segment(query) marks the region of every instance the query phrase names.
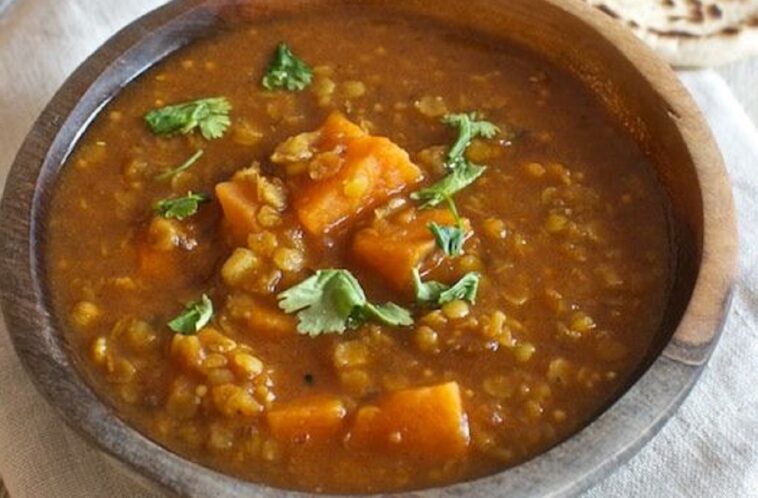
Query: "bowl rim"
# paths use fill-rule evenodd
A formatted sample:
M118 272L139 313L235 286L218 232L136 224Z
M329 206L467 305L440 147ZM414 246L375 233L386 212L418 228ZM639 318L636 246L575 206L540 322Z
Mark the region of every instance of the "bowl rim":
M716 345L729 309L736 269L737 233L732 195L723 161L702 115L670 67L615 21L578 0L539 0L584 23L616 46L621 56L631 62L654 91L664 99L691 156L700 186L709 185L709 192L703 192L703 226L702 257L695 286L685 312L669 343L641 376L613 405L569 439L523 464L480 479L413 492L413 496L492 496L496 494L565 496L577 494L609 474L641 448L661 428L690 391ZM62 127L73 122L81 132L95 113L77 114L79 103L111 66L121 64L129 50L142 50L148 34L206 5L214 0L175 0L144 15L115 34L72 73L40 115L22 145L8 175L0 209L0 267L5 276L0 282L4 318L16 351L36 387L62 418L84 438L127 467L131 474L144 483L179 495L233 497L265 492L267 496L310 496L305 493L244 481L213 470L172 453L122 421L77 374L68 354L68 347L54 325L54 319L42 297L43 277L39 264L37 222L45 214L41 201L56 175L48 165L61 159L50 156L56 147L65 157L72 143L60 143ZM157 61L193 37L190 29L189 37L170 46L154 46ZM591 443L595 450L588 456L579 451ZM103 105L114 95L95 95ZM133 78L148 67L134 67ZM549 475L536 482L534 477L548 471Z

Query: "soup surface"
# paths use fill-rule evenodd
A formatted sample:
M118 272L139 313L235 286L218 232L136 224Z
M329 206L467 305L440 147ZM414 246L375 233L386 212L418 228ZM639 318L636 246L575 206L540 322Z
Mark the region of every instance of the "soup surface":
M335 10L324 16L280 19L239 26L182 48L129 85L96 117L65 165L49 216L48 274L55 306L84 372L120 415L161 444L193 460L249 480L310 491L371 492L424 488L483 476L527 460L576 432L622 391L653 348L667 298L671 267L666 200L645 157L579 82L522 49L419 19L403 19L370 11Z

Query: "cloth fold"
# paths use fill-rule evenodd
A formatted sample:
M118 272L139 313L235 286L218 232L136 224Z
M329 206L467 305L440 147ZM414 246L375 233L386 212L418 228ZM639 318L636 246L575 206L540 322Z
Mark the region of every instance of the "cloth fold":
M676 415L642 451L616 473L585 494L589 497L625 496L710 497L758 496L758 392L754 385L758 363L758 177L758 133L721 78L710 71L682 73L683 80L709 120L727 162L735 192L741 239L741 263L734 304L723 338L703 376ZM31 124L55 90L72 70L112 33L141 14L163 3L158 0L134 0L127 2L87 0L16 2L0 21L0 120L4 127L0 137L0 183L4 183L14 155ZM157 497L114 469L108 460L67 428L32 386L12 348L4 325L0 325L0 473L12 498L83 497Z

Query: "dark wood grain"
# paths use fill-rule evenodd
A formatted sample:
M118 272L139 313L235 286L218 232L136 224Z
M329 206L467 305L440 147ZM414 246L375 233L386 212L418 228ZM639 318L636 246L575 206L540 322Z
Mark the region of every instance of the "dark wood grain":
M194 464L162 448L124 423L92 390L76 370L55 316L51 316L43 263L46 211L62 162L94 113L126 84L145 69L179 47L224 25L286 14L307 15L312 9L329 9L337 2L359 3L364 7L424 16L523 44L568 70L590 88L649 156L672 203L672 233L678 245L676 277L657 349L630 389L583 431L548 452L520 466L472 483L464 483L414 495L442 497L465 496L569 495L586 488L624 462L664 424L695 383L718 339L729 305L736 258L736 232L731 195L722 160L701 115L671 70L629 33L578 0L439 0L433 3L423 0L262 0L228 1L177 0L130 25L105 44L70 77L41 115L23 145L9 175L0 209L0 288L3 310L15 347L36 386L67 423L145 482L180 495L196 497L291 496L295 494L247 483Z

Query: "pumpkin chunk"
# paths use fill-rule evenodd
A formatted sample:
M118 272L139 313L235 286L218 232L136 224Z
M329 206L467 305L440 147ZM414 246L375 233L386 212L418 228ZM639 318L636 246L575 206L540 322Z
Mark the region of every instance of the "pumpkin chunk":
M300 400L278 407L268 412L267 421L272 434L277 439L281 441L300 443L307 442L319 443L329 441L337 435L342 427L347 411L342 401L338 398L326 397L317 397L309 399Z
M272 162L285 165L290 173L294 194L294 206L299 220L310 234L320 236L335 228L346 225L364 211L379 204L408 186L421 180L423 176L421 170L411 162L407 153L387 138L371 136L345 118L342 114L335 112L330 115L321 129L292 137L280 145L271 157Z
M352 245L353 256L357 262L369 268L383 277L387 284L399 291L408 291L411 287L411 277L413 268L422 267L423 272L427 272L440 263L442 254L438 253L437 258L429 257L435 254L436 242L427 225L433 222L443 225L454 225L456 221L452 213L447 209L418 210L412 208L403 210L389 217L377 217L371 226L358 231L354 237ZM463 220L466 233L470 234L468 220Z
M187 236L180 226L175 221L156 216L151 221L146 232L137 247L139 275L148 280L164 282L170 282L182 274L182 246Z
M227 303L227 309L232 316L239 319L246 325L245 330L252 336L273 339L280 339L287 336L294 336L296 332L297 321L295 317L286 314L276 307L264 302L260 299L249 295L242 294L231 296Z
M223 209L224 216L233 235L236 240L245 240L245 236L250 233L259 229L256 219L256 214L258 206L254 191L244 185L231 181L218 183L215 188L216 195Z
M272 213L277 217L287 206L287 193L281 180L267 177L261 174L258 167L254 166L238 171L230 181L220 183L215 186L216 196L220 203L228 226L235 240L239 243L244 243L248 234L261 230L261 224L265 225L266 219L262 217L262 213Z
M250 318L248 322L250 329L264 335L271 337L291 336L295 334L297 322L295 318L284 313L276 307L264 304L253 300L250 309Z
M361 127L347 119L341 112L332 112L329 116L320 130L320 140L319 147L323 150L331 150L340 145L347 144L349 140L354 138L368 136L368 133L364 131Z
M397 452L414 455L429 460L440 460L459 457L466 452L469 442L468 420L463 410L459 387L456 382L449 382L441 385L397 391L384 398L377 406L364 406L357 413L351 430L348 444L355 447Z

